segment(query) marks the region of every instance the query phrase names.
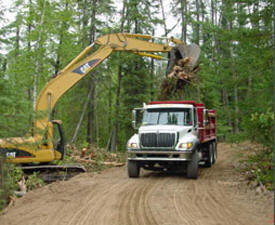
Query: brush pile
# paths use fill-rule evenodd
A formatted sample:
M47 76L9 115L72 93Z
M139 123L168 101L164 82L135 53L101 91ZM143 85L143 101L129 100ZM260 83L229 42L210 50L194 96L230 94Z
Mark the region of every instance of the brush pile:
M169 60L167 68L166 78L163 81L161 87L161 97L160 95L161 100L167 99L176 92L183 89L185 85L191 84L193 80L197 78L197 72L200 70L198 60L200 53L200 49L197 45L193 44L188 46L182 44L177 46L172 49L169 55Z
M186 83L190 82L193 78L195 78L196 73L199 71L199 67L198 65L194 68L190 65L191 59L192 61L191 57L185 57L185 58L178 60L172 70L167 76L167 78L171 78L170 79L174 77L181 80L185 81Z

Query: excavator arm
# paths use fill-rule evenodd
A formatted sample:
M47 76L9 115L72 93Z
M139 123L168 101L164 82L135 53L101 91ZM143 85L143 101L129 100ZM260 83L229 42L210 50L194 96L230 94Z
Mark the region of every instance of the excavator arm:
M43 111L48 112L48 116L35 120L35 130L45 129L49 120L51 120L50 116L53 108L61 96L65 93L74 85L88 74L92 70L96 67L114 51L121 51L133 53L142 56L151 57L157 59L162 59L160 55L149 54L155 52L170 52L173 47L169 45L172 42L179 45L182 41L172 38L167 40L167 44L160 44L147 41L153 36L136 34L118 33L116 34L108 34L97 39L94 43L100 45L99 49L91 55L86 56L92 49L92 44L85 49L71 62L54 78L47 83L40 93L37 100L36 111L39 112ZM137 39L142 38L147 40Z
M73 86L86 76L89 72L95 68L114 51L121 51L133 53L142 56L150 57L156 59L162 59L162 57L152 53L161 52L168 52L171 60L169 62L170 67L176 63L172 61L180 55L180 59L188 55L190 49L179 40L172 38L165 38L167 43L163 44L155 43L150 41L153 37L149 35L131 34L121 33L115 34L108 34L99 38L91 45L86 48L61 71L52 79L47 83L41 91L38 97L36 107L36 112L40 115L34 122L34 134L30 136L16 138L0 139L0 154L5 154L9 162L18 163L43 162L49 162L53 160L61 160L64 156L64 143L63 139L55 149L53 141L53 126L58 126L60 131L61 122L52 120L51 116L53 108L59 99ZM94 53L90 54L93 46L95 44L100 46ZM172 43L177 46L171 46ZM61 131L61 138L63 136Z

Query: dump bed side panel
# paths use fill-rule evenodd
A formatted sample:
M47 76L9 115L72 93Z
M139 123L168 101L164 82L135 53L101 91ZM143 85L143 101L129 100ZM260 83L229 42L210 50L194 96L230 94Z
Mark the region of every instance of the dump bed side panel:
M216 140L216 111L212 109L208 110L205 110L205 112L202 111L202 121L200 121L200 129L199 127L200 133L200 142L203 143L214 140ZM200 109L198 109L198 112L200 112Z

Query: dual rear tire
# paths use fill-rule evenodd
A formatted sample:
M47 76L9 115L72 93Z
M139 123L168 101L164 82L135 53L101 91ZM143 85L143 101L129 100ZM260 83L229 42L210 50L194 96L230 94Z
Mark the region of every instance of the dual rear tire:
M210 144L209 142L207 154L207 158L205 162L205 166L207 167L211 167L214 163L215 165L215 163L217 159L217 146L216 142L211 142Z

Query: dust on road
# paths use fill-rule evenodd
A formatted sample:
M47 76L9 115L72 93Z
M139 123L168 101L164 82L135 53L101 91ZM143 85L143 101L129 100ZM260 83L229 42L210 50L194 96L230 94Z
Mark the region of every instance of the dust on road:
M190 180L179 174L171 174L143 171L139 179L129 179L126 172L126 168L112 168L96 175L85 173L77 176L68 181L53 183L29 193L22 198L17 200L15 205L4 215L0 216L0 225L7 225L93 225L195 225L258 225L271 224L273 208L273 196L270 192L266 195L256 196L255 192L246 188L243 179L232 167L234 159L234 150L227 144L220 144L218 148L219 156L218 160L212 168L199 168L199 180Z

